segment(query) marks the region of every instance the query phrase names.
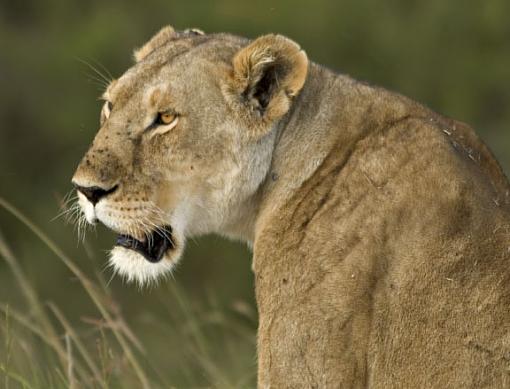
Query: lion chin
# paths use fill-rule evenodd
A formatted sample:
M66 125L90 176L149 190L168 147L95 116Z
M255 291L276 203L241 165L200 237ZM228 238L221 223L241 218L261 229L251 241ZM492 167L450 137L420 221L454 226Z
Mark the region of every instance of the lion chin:
M119 246L115 246L110 253L109 263L114 272L119 275L127 282L135 282L141 287L151 286L158 283L158 281L169 276L176 265L181 255L180 250L174 249L167 251L158 262L150 262L141 254L131 249Z

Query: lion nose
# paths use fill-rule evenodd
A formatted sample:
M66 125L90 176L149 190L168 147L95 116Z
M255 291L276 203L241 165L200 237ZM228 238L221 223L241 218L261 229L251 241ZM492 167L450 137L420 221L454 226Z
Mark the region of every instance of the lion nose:
M74 185L76 190L80 192L94 205L102 198L114 192L118 188L118 184L108 189L105 189L97 186L85 187L75 184Z

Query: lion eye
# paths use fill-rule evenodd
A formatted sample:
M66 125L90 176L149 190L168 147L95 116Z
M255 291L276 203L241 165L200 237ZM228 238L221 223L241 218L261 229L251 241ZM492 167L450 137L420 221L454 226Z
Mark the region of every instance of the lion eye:
M177 117L178 116L174 113L166 112L159 112L156 118L155 123L155 124L160 125L168 125L173 123Z
M154 122L148 129L150 129L150 136L151 138L157 135L163 134L168 132L174 128L177 124L179 120L179 115L174 112L170 112L162 112L158 113L156 118Z

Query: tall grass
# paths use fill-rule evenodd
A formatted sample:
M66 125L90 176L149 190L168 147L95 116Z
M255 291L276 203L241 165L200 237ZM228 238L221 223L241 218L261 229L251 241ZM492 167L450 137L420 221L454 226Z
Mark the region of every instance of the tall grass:
M15 307L0 301L2 347L0 351L0 388L144 388L203 387L236 388L253 387L255 378L254 355L249 356L253 363L245 367L225 365L225 358L217 358L230 350L234 361L239 350L254 350L254 317L249 317L248 323L232 319L214 304L214 299L208 302L202 313L198 312L193 301L189 300L174 280L167 285L174 303L169 309L169 324L180 329L186 349L178 350L184 360L179 362L179 378L175 384L167 371L158 371L151 360L151 352L127 322L102 277L90 277L39 227L25 215L0 196L0 207L13 216L14 220L23 224L76 278L101 318L84 320L87 327L76 326L76 318L66 318L65 309L52 301L46 302L44 294L36 290L0 229L0 256L5 260L18 286L18 290L24 301L24 305ZM243 342L242 347L232 342Z

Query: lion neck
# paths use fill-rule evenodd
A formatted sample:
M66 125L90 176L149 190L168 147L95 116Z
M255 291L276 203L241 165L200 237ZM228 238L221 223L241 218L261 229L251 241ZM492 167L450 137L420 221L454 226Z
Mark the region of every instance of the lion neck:
M332 101L337 101L343 84L350 81L345 77L339 76L330 71L315 64L311 64L308 78L302 91L295 101L292 108L276 129L277 133L273 151L271 165L266 178L256 195L256 215L253 228L252 243L257 240L257 235L263 230L268 220L276 215L289 202L292 197L298 196L304 182L314 175L327 157L337 146L342 144L341 138L345 138L345 144L349 143L347 138L355 135L333 130L331 124L336 121L337 111Z
M314 174L337 141L338 134L326 126L325 122L332 120L334 112L328 99L337 94L340 84L338 78L345 79L315 64L311 64L307 81L301 93L295 100L291 109L266 137L271 141L262 145L265 154L270 147L270 153L267 153L268 163L264 178L258 188L250 196L242 196L235 194L238 200L236 206L230 207L228 221L219 232L228 237L245 241L249 246L253 246L258 232L264 224L265 220L285 204L299 191L303 183ZM253 160L254 156L248 156L248 160ZM330 85L325 90L324 85ZM255 150L259 155L261 150Z
M299 202L304 195L303 188L305 182L316 175L322 175L337 171L349 156L358 141L385 122L390 122L406 115L416 108L408 99L394 95L390 98L386 91L360 83L346 76L336 74L325 68L310 62L308 78L301 92L294 102L290 110L274 129L273 141L264 147L272 147L264 179L256 191L251 195L238 202L229 224L221 233L231 237L245 241L251 246L256 244L257 239L269 225L274 224L275 218L282 218L291 203ZM324 165L335 165L331 169ZM325 177L318 182L326 182Z

